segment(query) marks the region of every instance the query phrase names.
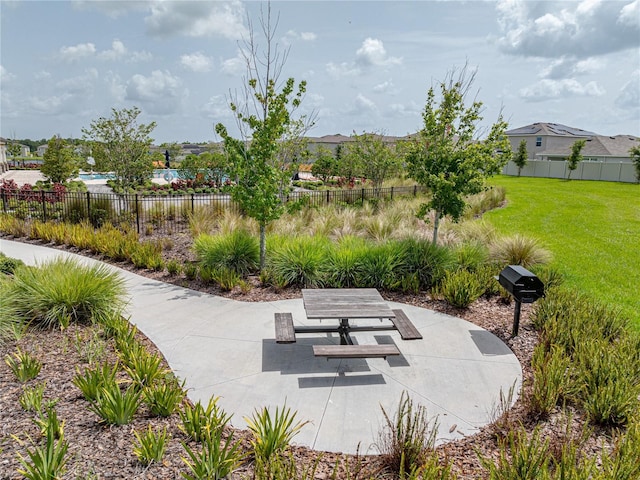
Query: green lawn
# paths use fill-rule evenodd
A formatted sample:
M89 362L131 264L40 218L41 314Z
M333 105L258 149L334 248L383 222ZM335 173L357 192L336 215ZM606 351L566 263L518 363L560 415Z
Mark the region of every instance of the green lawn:
M621 307L640 330L640 185L623 183L498 176L492 179L490 184L505 186L508 204L503 208L486 213L485 218L503 234L520 233L540 239L553 254L553 264L566 275L567 283L601 300Z

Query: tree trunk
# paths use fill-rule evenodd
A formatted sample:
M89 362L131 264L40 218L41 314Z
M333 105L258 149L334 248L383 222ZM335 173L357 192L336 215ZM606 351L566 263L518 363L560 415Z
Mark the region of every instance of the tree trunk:
M261 272L265 269L266 252L266 225L262 223L260 225L260 270Z
M439 211L435 211L434 227L433 234L432 243L434 246L437 245L437 239L440 220L441 216L441 212Z

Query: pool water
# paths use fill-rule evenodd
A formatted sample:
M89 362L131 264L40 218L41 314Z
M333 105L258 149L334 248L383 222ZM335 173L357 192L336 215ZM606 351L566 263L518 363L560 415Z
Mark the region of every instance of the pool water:
M115 177L112 172L102 173L91 173L83 172L78 175L79 180L103 180L114 179ZM169 173L172 177L172 181L178 178L177 169L157 169L153 171L153 178L165 178L165 174Z

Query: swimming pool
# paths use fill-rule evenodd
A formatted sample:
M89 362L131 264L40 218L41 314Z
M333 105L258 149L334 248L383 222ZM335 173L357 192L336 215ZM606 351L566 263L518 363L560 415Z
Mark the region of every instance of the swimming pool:
M77 176L81 180L105 180L114 179L115 177L114 172L98 173L94 173L82 172ZM172 176L171 180L178 179L177 169L157 169L153 171L153 178L162 178L166 180L165 176L168 172Z

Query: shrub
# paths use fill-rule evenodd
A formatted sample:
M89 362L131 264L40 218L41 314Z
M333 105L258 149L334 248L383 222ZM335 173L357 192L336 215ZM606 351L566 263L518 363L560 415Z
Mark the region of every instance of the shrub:
M121 391L119 384L115 383L106 383L99 388L96 400L89 405L89 410L95 413L101 418L101 422L112 425L123 425L129 423L139 408L141 401L141 391L134 385L130 385L125 391Z
M255 271L258 267L260 258L259 245L256 238L253 237L245 230L240 229L227 234L221 234L213 236L205 234L199 235L194 242L194 249L201 266L213 270L226 268L233 270L241 275L246 275Z
M116 376L120 366L117 363L113 365L106 362L94 368L86 368L82 374L76 366L76 374L71 382L80 389L85 399L91 402L96 400L101 389L108 385L107 389L111 389L115 384L117 387Z
M34 443L32 449L26 449L28 459L18 453L18 458L23 468L17 471L28 480L37 480L62 478L63 473L65 472L66 456L68 449L68 442L62 438L56 439L54 429L48 429L44 445L38 445Z
M367 248L367 242L362 238L348 235L342 237L337 244L328 250L326 280L328 286L335 288L351 288L355 286L358 278L361 274L361 266L362 257Z
M471 272L477 271L487 263L489 255L488 249L482 244L474 242L472 243L467 242L460 245L454 249L453 254L455 257L455 263L457 268L467 270Z
M322 286L324 282L328 247L328 240L323 237L313 237L304 236L300 237L286 238L279 237L270 239L266 266L269 277L279 286L292 286L306 288L310 288Z
M504 265L520 265L526 268L530 268L535 265L548 263L551 258L551 254L541 246L538 240L517 234L513 236L500 238L493 243L490 248L492 259L499 264Z
M184 389L184 380L181 385L174 377L170 376L147 387L143 391L144 402L148 407L152 415L166 417L172 415L178 408L186 396Z
M382 408L385 421L385 426L380 435L378 447L381 453L385 466L394 473L409 472L425 464L429 456L429 452L434 450L437 428L437 421L432 423L428 420L426 408L420 404L414 408L413 402L407 392L403 392L400 399L397 410L392 417Z
M568 395L570 377L568 375L570 364L570 358L564 355L564 352L558 348L553 348L549 352L543 344L539 344L535 347L532 358L533 378L533 390L530 397L529 408L532 413L537 416L544 417L548 416L553 410L560 400Z
M437 245L433 245L432 242L424 239L409 238L398 241L402 257L402 269L399 273L400 277L416 274L417 275L421 289L428 290L434 285L438 283L444 275L446 271L450 269L453 263L453 259L451 253L447 248Z
M440 283L433 291L434 297L443 299L453 306L460 308L466 308L483 294L484 290L483 286L476 275L465 270L461 270L454 272L448 272Z
M42 363L28 352L24 352L19 349L11 355L7 355L5 358L5 362L19 381L23 383L35 378L39 373L42 367Z
M19 398L19 402L21 406L25 411L38 413L42 411L42 405L43 397L44 393L45 383L40 383L32 387L24 387L23 392Z
M17 268L21 266L24 266L24 262L18 259L12 258L7 256L0 251L0 274L12 275Z
M203 440L202 450L198 453L193 450L184 442L182 445L189 458L183 457L183 460L189 469L191 473L182 473L183 477L188 480L213 479L226 479L240 465L244 456L241 450L241 440L233 441L233 433L229 434L223 443L222 430L218 430Z
M265 462L268 462L273 456L282 452L289 444L293 438L308 422L306 421L300 421L296 422L296 412L292 412L286 405L281 409L277 406L273 417L269 409L265 407L260 410L255 410L251 418L245 418L249 429L252 433L252 438L251 442L255 456Z
M396 242L388 242L384 244L372 245L363 252L360 259L360 268L356 280L356 287L365 288L392 289L398 285L399 281L398 273L404 271L405 269L402 263L403 259L402 254L403 253L402 246Z
M64 328L71 322L85 323L104 319L118 311L124 306L125 287L123 279L107 265L86 266L71 258L59 258L45 263L36 268L25 268L17 270L13 280L7 289L3 302L11 305L22 319L33 324L47 328L59 327Z
M188 436L194 440L200 442L212 436L219 436L232 417L217 405L218 398L210 398L206 408L203 407L199 400L195 405L187 404L180 413L182 424L179 428Z
M133 451L138 459L143 465L147 466L154 462L158 463L162 461L166 447L167 441L169 436L165 426L160 432L154 432L151 427L150 424L145 432L133 431L137 442L134 442Z

